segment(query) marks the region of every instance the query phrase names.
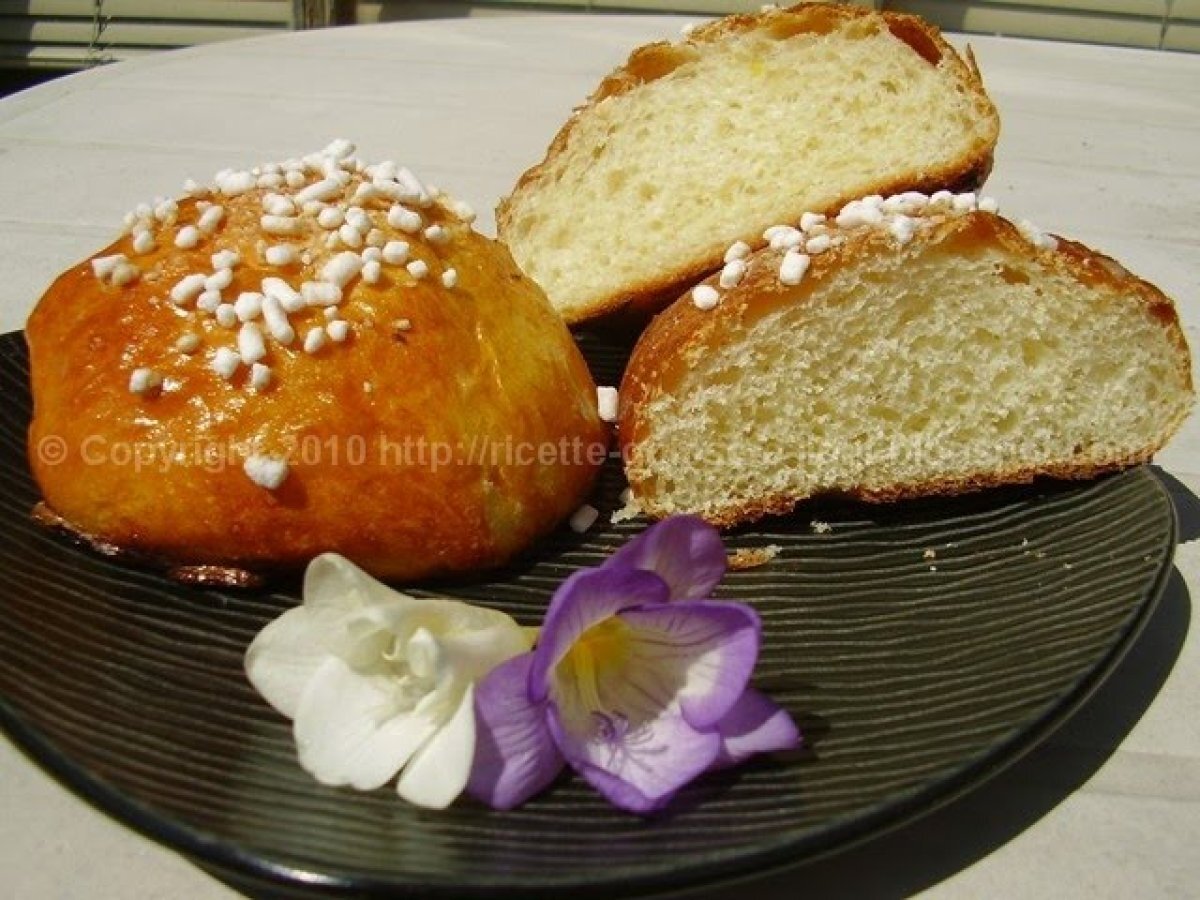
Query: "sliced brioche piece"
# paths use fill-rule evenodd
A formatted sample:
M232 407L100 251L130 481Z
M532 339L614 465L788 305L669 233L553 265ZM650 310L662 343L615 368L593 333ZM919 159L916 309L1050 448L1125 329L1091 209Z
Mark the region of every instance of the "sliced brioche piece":
M974 196L945 195L930 203L920 195L854 202L831 224L809 224L797 249L766 249L734 266L688 293L653 322L634 349L621 389L620 435L631 487L644 512L654 517L688 512L725 526L788 510L813 495L837 494L872 501L963 492L1045 476L1081 479L1148 460L1181 425L1193 402L1189 352L1172 302L1161 292L1095 251L977 209Z
M527 172L497 211L498 229L520 266L542 285L568 323L578 323L622 310L651 311L666 305L683 287L719 267L724 249L738 239L760 247L763 228L810 210L830 211L863 194L978 186L989 171L1000 124L970 55L962 60L934 27L911 16L819 3L724 18L696 30L680 44L656 43L636 49L625 64L608 76L555 137L543 162Z

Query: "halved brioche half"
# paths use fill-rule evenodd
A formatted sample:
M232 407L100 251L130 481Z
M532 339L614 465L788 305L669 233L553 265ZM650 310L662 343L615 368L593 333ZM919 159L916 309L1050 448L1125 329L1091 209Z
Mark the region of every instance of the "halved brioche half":
M915 17L822 3L727 17L694 30L683 42L644 45L603 81L554 138L544 161L525 173L497 211L498 230L520 266L541 284L567 323L579 323L624 310L654 311L720 264L723 249L738 239L757 245L763 228L810 210L829 211L865 194L978 186L989 172L1000 123L969 52L963 60L934 27Z
M1149 460L1180 426L1193 404L1189 351L1171 299L1100 253L978 209L974 196L914 195L852 202L833 223L806 217L807 229L773 229L774 248L732 263L661 314L638 340L621 387L620 436L630 484L641 509L654 518L686 511L726 526L789 510L806 497L835 494L870 501L969 491L1046 476L1079 479Z

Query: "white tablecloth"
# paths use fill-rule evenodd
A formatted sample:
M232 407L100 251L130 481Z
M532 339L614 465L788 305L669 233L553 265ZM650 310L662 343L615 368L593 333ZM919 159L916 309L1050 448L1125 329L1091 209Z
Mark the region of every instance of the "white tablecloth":
M365 158L394 158L474 205L490 230L490 210L523 169L537 160L569 109L638 42L677 36L682 18L535 16L419 22L283 35L171 53L73 75L0 102L0 327L18 330L42 290L57 273L111 240L125 211L156 195L176 195L185 177L207 178L221 167L278 159L319 148L337 135L353 139ZM759 897L894 895L925 890L934 897L1179 897L1200 895L1200 715L1200 644L1189 627L1190 597L1200 583L1200 500L1200 427L1194 417L1158 459L1177 495L1183 526L1174 577L1155 620L1108 685L1049 742L979 791L889 836L755 886ZM992 38L972 38L972 43L1004 124L989 191L1007 212L1106 251L1175 297L1194 347L1200 322L1200 56ZM230 897L233 892L179 857L101 815L51 780L5 741L0 741L0 869L6 896L25 898Z

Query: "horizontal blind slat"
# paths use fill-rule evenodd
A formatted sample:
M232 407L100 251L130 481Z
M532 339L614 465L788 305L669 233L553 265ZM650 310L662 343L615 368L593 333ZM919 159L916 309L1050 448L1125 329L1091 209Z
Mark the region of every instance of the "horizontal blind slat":
M168 4L159 0L105 0L102 9L105 27L94 47L95 8L91 0L0 0L0 66L76 68L101 62L117 61L153 51L253 36L292 27L292 0L174 0Z
M100 43L109 46L178 47L263 34L262 30L234 25L133 22L109 21L102 35ZM22 41L34 44L51 44L88 45L92 37L92 26L90 20L38 20L26 21L7 18L0 20L0 41Z
M565 10L571 12L582 12L587 5L587 0L522 0L518 3L495 0L479 2L448 0L359 0L357 11L357 24L364 25L409 20L440 18L448 16L483 17L527 15L549 11Z
M1085 42L1149 48L1158 48L1163 32L1162 17L1138 17L1066 10L1039 9L975 1L966 3L941 0L901 0L888 3L889 7L923 16L946 30Z
M1175 0L1171 7L1171 22L1190 20L1200 22L1200 0Z
M1167 14L1169 7L1168 0L970 0L969 4L960 0L955 0L949 5L956 6L992 6L1016 8L1029 8L1035 10L1062 13L1076 11L1084 13L1101 13L1115 15L1127 15L1161 20ZM902 5L890 2L884 5L889 7Z
M0 67L8 65L20 64L35 68L76 68L88 62L87 48L83 46L45 45L32 47L23 44L17 45L0 43ZM118 48L106 54L105 58L117 61L148 55L160 51L144 48Z
M1172 22L1166 29L1162 49L1182 51L1200 52L1200 23Z
M291 22L291 0L174 0L168 3L161 0L104 0L103 15L111 19L192 20L213 20L219 22L257 22L287 25ZM33 18L92 18L94 9L90 0L0 0L0 14Z
M1154 48L1161 46L1169 23L1200 24L1200 0L854 0L856 4L919 14L945 30ZM697 15L714 15L758 9L759 0L567 0L476 0L472 2L413 2L409 0L362 0L359 6L361 22L391 21L445 14L485 15L501 11L533 11L544 8L587 8L600 12L627 10L683 13ZM1175 28L1175 50L1188 46L1187 28Z

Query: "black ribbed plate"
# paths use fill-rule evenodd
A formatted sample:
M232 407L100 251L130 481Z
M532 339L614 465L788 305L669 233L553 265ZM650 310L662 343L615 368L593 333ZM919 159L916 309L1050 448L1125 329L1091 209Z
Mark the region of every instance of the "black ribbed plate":
M699 883L814 856L913 817L973 786L1027 750L1081 701L1110 670L1148 616L1169 570L1176 526L1167 494L1145 467L1090 483L991 492L957 500L896 505L815 507L730 538L732 547L782 546L773 563L727 576L719 594L755 605L766 627L756 683L796 715L808 738L808 749L706 777L683 793L666 814L648 822L609 809L579 779L567 778L519 811L498 814L466 800L441 813L407 808L389 789L363 794L318 786L296 764L289 725L255 695L242 675L241 654L259 627L297 600L294 586L253 595L186 589L67 545L31 524L27 514L38 496L28 474L24 442L29 413L26 354L20 335L0 337L0 517L0 715L11 737L60 778L104 810L213 868L278 882L426 896L613 896ZM643 525L635 521L579 537L564 530L518 564L485 580L438 589L509 611L525 623L536 624L554 587L576 567L594 564ZM603 383L612 383L621 353L592 343L588 349ZM599 505L609 512L622 485L615 464L605 473Z

